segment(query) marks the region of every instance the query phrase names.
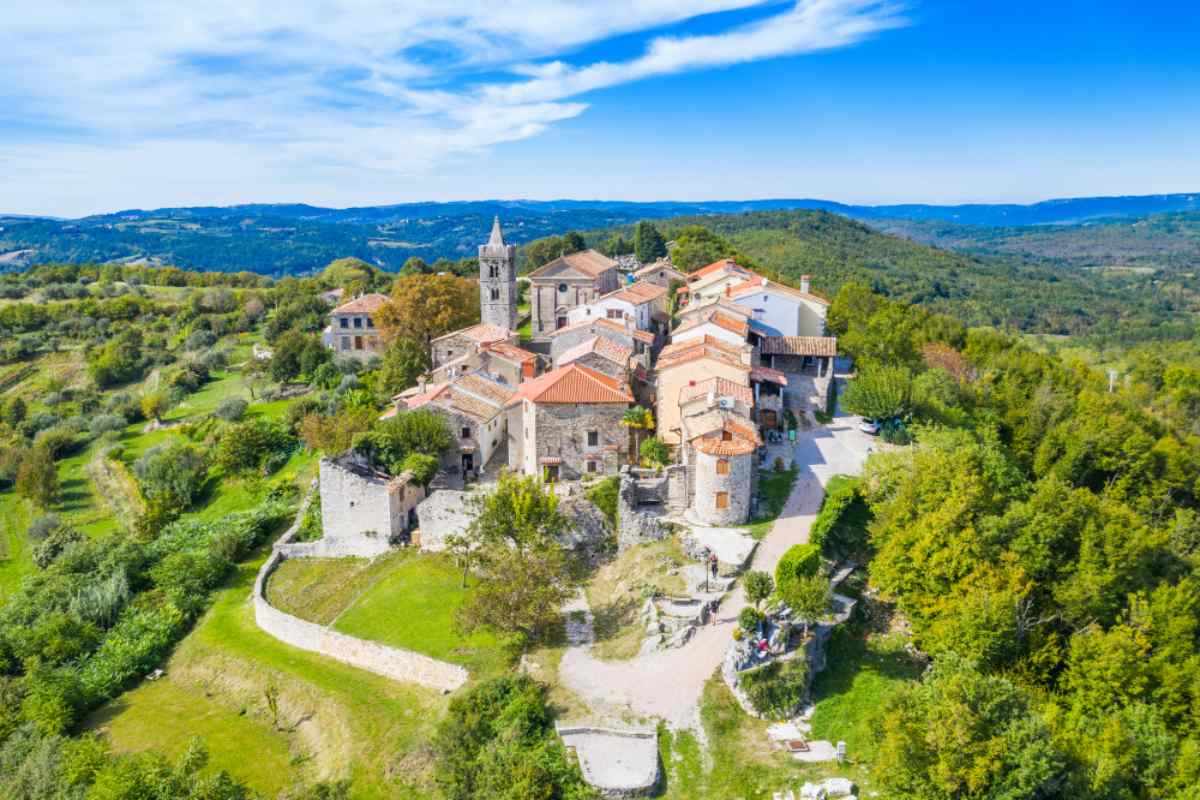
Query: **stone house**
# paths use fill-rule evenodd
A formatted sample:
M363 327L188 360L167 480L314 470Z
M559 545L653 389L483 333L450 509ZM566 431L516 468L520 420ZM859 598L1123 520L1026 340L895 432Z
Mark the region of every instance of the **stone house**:
M402 542L416 524L415 508L425 496L425 490L412 482L411 472L392 476L374 469L350 453L338 457L321 459L319 466L319 479L323 533L321 540L313 545L318 549L313 555L372 557L386 552L392 545Z
M550 481L575 480L589 474L615 474L627 457L629 435L619 422L634 399L624 382L591 368L572 362L521 385L507 404L509 465L514 470L530 476L541 476Z
M436 369L470 357L489 345L504 343L517 347L519 343L519 335L516 331L487 324L482 323L448 333L431 340L430 353L432 367Z
M687 283L687 274L676 269L668 259L661 259L635 270L632 274L636 280L650 282L666 288L673 282Z
M540 359L536 354L505 341L482 345L473 350L468 349L464 355L432 369L426 378L429 383L448 382L460 375L482 371L495 381L514 386L539 374Z
M697 381L719 378L733 385L750 388L754 351L748 344L737 347L711 337L707 337L671 344L663 349L655 366L657 432L660 438L668 444L677 445L682 443L680 399L685 389L690 390Z
M716 410L727 411L749 420L755 419L755 399L753 389L718 376L692 381L680 389L678 402L681 419L706 413Z
M750 327L747 317L726 312L715 303L710 303L699 312L688 316L671 333L672 344L708 337L738 347L746 343L750 332Z
M738 264L733 259L722 259L688 274L687 284L676 291L689 306L702 302L712 300L725 294L726 288L759 277L750 270Z
M557 364L557 360L563 353L596 336L603 337L631 350L637 361L645 367L649 367L649 359L655 343L655 336L647 331L640 331L627 322L605 319L596 319L590 322L583 322L560 329L550 334L549 338L551 359Z
M717 410L685 418L683 422L685 445L682 449L682 462L686 468L683 475L688 482L688 492L690 516L705 525L722 526L742 524L748 519L757 488L756 453L762 442L752 422L727 410Z
M633 350L611 339L600 336L593 336L561 354L555 361L555 367L562 367L572 363L578 363L596 370L628 384L630 376L630 365L633 354Z
M507 424L503 408L514 392L514 388L498 382L484 374L477 372L461 375L449 382L436 384L423 393L406 398L403 402L407 410L427 409L445 416L456 441L456 450L442 456L442 467L452 474L461 474L465 479L476 477L488 464L496 452L505 442Z
M599 298L593 302L571 309L568 313L568 325L575 324L601 318L617 321L631 321L637 330L657 332L665 311L666 288L647 282L638 282L621 288Z
M757 277L726 288L726 296L735 303L749 309L752 313L752 318L768 335L788 337L824 337L826 330L826 317L830 301L809 292L809 276L802 276L800 290L763 278Z
M323 343L339 356L365 361L374 356L382 355L383 345L372 315L388 303L389 298L384 294L372 293L357 297L333 309L330 313L330 324L323 331Z
M531 334L535 340L544 340L554 331L567 326L570 309L587 304L619 288L619 274L616 262L594 250L587 250L559 257L530 273Z

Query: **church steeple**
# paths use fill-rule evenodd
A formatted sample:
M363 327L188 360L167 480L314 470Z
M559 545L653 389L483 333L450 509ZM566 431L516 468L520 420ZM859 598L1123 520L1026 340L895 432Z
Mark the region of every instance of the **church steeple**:
M481 319L482 323L513 330L517 327L516 247L505 244L498 216L495 216L488 243L479 246L478 253L480 275L479 280L481 308Z

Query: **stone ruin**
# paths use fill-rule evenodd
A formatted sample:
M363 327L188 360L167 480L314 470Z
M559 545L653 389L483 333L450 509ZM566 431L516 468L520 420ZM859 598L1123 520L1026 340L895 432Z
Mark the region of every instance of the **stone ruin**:
M639 544L664 539L669 535L669 530L661 522L659 514L645 508L652 507L661 512L665 503L668 481L666 477L641 476L642 470L635 471L627 465L621 468L619 477L618 504L618 529L617 534L618 550L622 552Z

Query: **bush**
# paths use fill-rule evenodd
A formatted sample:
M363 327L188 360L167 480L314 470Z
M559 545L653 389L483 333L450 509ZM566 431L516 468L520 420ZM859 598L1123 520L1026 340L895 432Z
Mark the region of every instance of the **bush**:
M216 343L216 337L211 331L205 330L195 330L186 338L185 347L188 350L199 350L210 347Z
M642 460L652 465L659 466L668 464L670 460L669 450L666 444L662 440L657 437L652 437L643 441L639 448L639 455Z
M613 531L617 531L618 523L618 497L620 481L619 476L608 476L586 491L586 496L604 515Z
M798 578L811 576L817 574L821 566L820 549L815 543L795 544L786 551L776 566L775 575L776 590L785 597L796 582Z
M546 699L546 687L525 676L504 676L480 684L451 700L447 718L441 723L434 743L438 758L435 775L442 792L450 800L469 800L480 797L507 798L582 798L592 796L577 767L567 760L563 746L555 735L551 714Z
M810 542L817 545L831 561L844 557L863 556L870 548L866 527L870 513L858 489L858 480L843 476L835 476L830 482L821 508L810 531Z
M37 567L41 569L46 569L70 547L85 540L85 536L73 528L60 523L47 532L45 538L32 548L32 559Z
M738 624L741 629L747 633L754 633L758 628L764 617L761 613L751 606L747 606L742 609L738 617Z
M77 442L75 434L65 424L61 424L40 432L34 439L34 446L44 448L55 460L75 449Z
M283 423L264 419L251 419L229 427L222 436L216 450L216 462L229 474L240 474L253 472L270 473L272 465L281 466L290 454L296 443L295 437Z
M242 419L248 407L248 403L244 399L237 397L229 397L222 400L218 405L213 413L217 417L226 421L235 422Z
M740 673L739 684L756 711L768 719L779 720L791 718L799 711L807 686L808 670L807 661L801 657L785 662L773 662L759 668Z
M103 413L92 418L89 427L89 432L92 437L99 437L107 433L119 431L123 429L127 423L125 417L119 414L109 413Z
M137 478L142 491L157 521L162 522L176 517L191 505L207 477L208 464L204 454L195 447L182 441L177 440L171 443L157 446L147 451L135 462L133 471Z
M45 540L49 535L62 526L61 518L57 514L50 513L40 515L34 518L27 529L26 534L27 538L32 542L39 542Z
M413 476L413 481L422 487L427 486L437 473L440 465L437 457L415 452L406 456L401 465L401 470L411 472Z

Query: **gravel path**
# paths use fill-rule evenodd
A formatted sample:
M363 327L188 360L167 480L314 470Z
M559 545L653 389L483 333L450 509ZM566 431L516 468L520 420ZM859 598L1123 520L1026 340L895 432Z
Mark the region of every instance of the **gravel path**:
M589 646L568 648L559 666L559 676L564 685L585 700L597 714L618 721L659 718L676 730L689 728L700 733L699 703L704 685L721 663L730 644L735 617L746 604L740 583L722 604L717 624L702 627L684 647L656 652L624 661L603 661L593 656ZM757 550L751 568L770 572L789 546L807 541L808 533L823 498L825 485L834 474L858 474L875 440L857 430L858 418L837 417L831 425L800 434L794 446L794 457L801 470L783 511Z

